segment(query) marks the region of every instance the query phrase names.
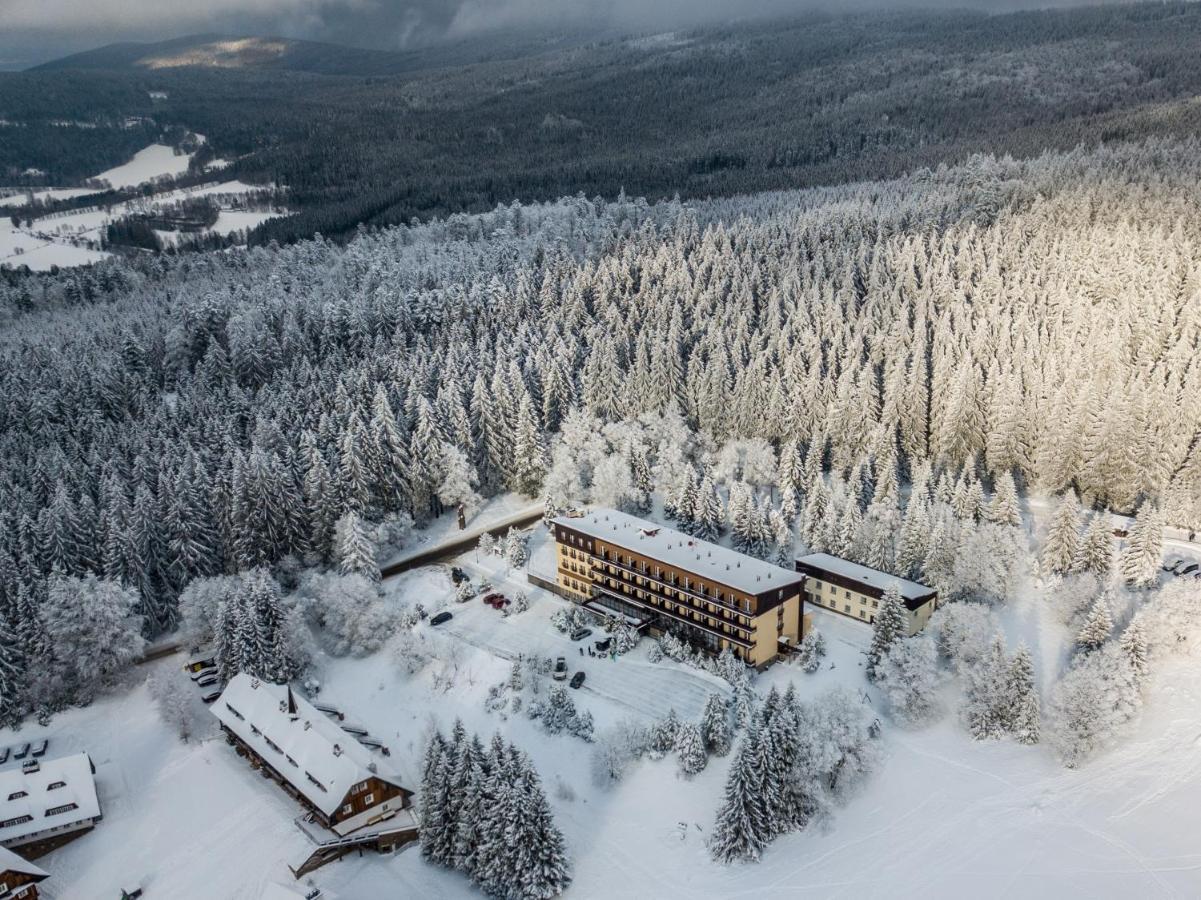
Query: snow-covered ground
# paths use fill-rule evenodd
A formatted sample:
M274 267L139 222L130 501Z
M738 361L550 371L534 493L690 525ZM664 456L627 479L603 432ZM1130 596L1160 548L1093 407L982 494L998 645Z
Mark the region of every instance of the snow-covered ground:
M136 153L132 159L126 163L99 173L96 178L107 182L115 189L134 187L146 182L165 176L175 176L187 172L191 154L179 153L170 146L162 144L153 144Z
M65 267L90 264L108 256L105 252L82 246L76 246L65 239L49 239L24 229L14 228L10 219L5 216L0 218L0 266L10 265L14 267L24 265L35 271L49 270L53 266Z
M445 513L424 528L414 532L401 548L381 559L381 565L387 566L460 535L456 512L452 510ZM466 524L468 532L476 532L490 528L509 519L528 512L542 510L543 504L514 493L505 493L489 499Z
M66 199L82 196L95 192L94 190L85 188L72 188L38 189L32 191L20 188L0 189L0 191L7 192L6 196L0 197L0 207L9 206L20 206L29 202L31 198L36 201L42 201Z
M1195 841L1201 798L1201 666L1177 660L1156 671L1144 715L1119 747L1074 771L1062 768L1047 747L972 741L951 712L932 727L913 731L884 726L885 761L863 790L829 822L774 842L758 865L724 868L711 863L704 845L723 787L730 759L715 759L692 782L680 779L673 759L639 762L616 789L597 788L590 779L588 746L569 736L549 737L524 716L489 713L483 704L490 686L503 680L517 654L565 655L572 671L584 669L587 682L571 697L594 716L598 732L626 717L647 721L671 709L695 717L709 692L728 690L718 678L674 662L649 663L647 642L621 660L589 658L549 624L563 600L529 585L524 570L472 550L454 562L511 596L524 590L533 603L527 612L505 618L478 600L455 604L448 565L421 567L384 582L389 603L453 611L454 619L439 628L419 625L443 650L418 676L403 675L386 649L363 659L319 657L314 674L323 683L322 696L391 747L391 761L408 783L417 785L423 743L432 727L448 729L456 717L484 735L498 729L532 755L574 857L575 879L568 898L889 897L1191 897L1201 895L1201 851ZM47 728L26 726L19 739L50 736L52 757L83 748L94 755L105 817L95 832L43 858L50 898L111 896L137 880L151 897L257 899L270 882L292 882L286 865L305 853L305 839L292 822L300 809L275 786L255 775L211 729L185 746L160 724L144 686L62 714ZM426 865L412 846L393 855L351 857L308 876L332 898L467 898L475 892L460 875ZM817 610L813 616L830 649L821 669L811 676L782 663L758 677L759 691L794 682L802 696L813 696L837 684L863 689L862 660L870 632L858 623ZM1052 668L1062 649L1058 625L1037 607L1034 595L1016 602L1001 618L1012 642L1047 634L1035 658ZM440 540L455 530L453 520L433 523L423 542ZM480 513L498 519L520 504L511 498ZM548 541L536 527L533 560L545 557ZM175 672L179 657L153 664ZM14 735L0 731L0 744L13 743Z

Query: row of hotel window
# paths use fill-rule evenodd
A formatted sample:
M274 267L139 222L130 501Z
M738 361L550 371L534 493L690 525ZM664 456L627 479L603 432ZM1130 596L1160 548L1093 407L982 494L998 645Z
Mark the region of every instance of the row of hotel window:
M836 590L831 586L831 593L835 595L828 598L806 592L806 601L814 605L827 607L837 611L838 607L838 601L836 597ZM858 612L858 618L874 623L874 615L868 615L868 598L860 596L858 601L860 605ZM850 603L844 603L842 611L846 614L852 614L852 607ZM879 609L879 601L871 598L870 603L873 609ZM846 598L853 596L850 591L844 591Z
M691 616L693 621L702 622L709 627L716 629L721 628L728 634L733 634L733 626L720 619L713 618L719 611L712 607L707 610L701 610L685 602L675 602L670 598L664 598L649 592L634 588L634 595L637 599L654 603L662 601L663 608L667 611L686 618ZM606 578L606 583L611 589L618 590L629 587L626 583ZM750 630L751 620L747 617L738 615L737 620L744 630ZM711 615L704 615L705 611Z
M50 808L45 811L44 816L48 817L64 813L78 808L77 804L74 802ZM25 823L33 820L33 815L26 814L21 816L6 820L0 821L0 828L5 828Z

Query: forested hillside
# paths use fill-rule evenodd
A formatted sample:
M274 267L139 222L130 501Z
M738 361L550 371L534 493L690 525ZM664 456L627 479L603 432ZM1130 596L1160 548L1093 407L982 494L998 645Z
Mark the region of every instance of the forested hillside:
M125 115L144 115L202 133L239 179L288 186L294 216L262 224L252 241L352 234L359 223L392 224L574 194L614 199L623 188L630 196L695 198L890 177L984 151L1030 157L1045 150L1160 135L1197 135L1201 121L1194 98L1201 90L1201 8L1192 3L1159 3L988 16L958 12L819 16L617 40L538 52L527 44L518 57L464 65L457 50L425 52L416 71L384 77L371 54L331 64L322 48L318 72L196 66L146 69L36 71L0 77L0 120L0 168L6 180L62 183L98 171L98 151L113 165L125 144L109 133ZM81 126L47 131L46 119L103 121L105 140ZM46 176L21 175L32 164Z
M212 255L107 262L86 270L14 280L0 288L5 320L0 347L0 608L15 639L0 641L1 673L24 672L21 689L0 691L9 717L29 704L59 704L90 690L75 652L79 625L63 624L56 587L67 577L103 576L88 589L92 618L153 636L174 626L179 594L193 578L297 559L318 562L336 556L334 525L344 515L422 522L474 489L486 495L507 489L566 502L600 485L612 503L638 502L651 488L676 499L736 476L714 468L715 451L748 441L768 442L780 468L754 477L780 489L790 508L767 518L831 516L824 478L870 489L882 563L937 579L957 535L901 553L895 527L904 513L897 483L917 471L946 494L1008 486L1054 493L1073 486L1085 501L1201 527L1201 155L1197 143L1151 142L1019 161L987 157L890 181L691 204L569 200L362 234L343 248L321 240ZM605 427L622 420L642 423L620 432Z

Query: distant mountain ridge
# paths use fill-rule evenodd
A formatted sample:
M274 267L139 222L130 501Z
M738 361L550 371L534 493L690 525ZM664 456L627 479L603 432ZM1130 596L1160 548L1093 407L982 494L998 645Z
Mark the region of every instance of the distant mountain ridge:
M29 71L48 71L68 69L151 70L189 67L286 70L311 72L321 74L390 74L413 69L413 54L356 48L333 44L273 37L205 34L187 36L159 42L121 42L82 52L36 66Z

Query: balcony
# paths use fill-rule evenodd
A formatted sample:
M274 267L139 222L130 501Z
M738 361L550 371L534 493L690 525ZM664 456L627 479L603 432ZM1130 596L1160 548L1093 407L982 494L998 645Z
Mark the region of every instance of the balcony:
M652 605L604 585L593 583L592 588L593 597L603 595L647 612L649 618L661 617L706 633L740 647L749 649L754 646L753 643L740 636L719 631L703 623L662 608ZM738 626L733 626L741 629L749 634L749 630Z
M672 584L647 572L607 559L593 557L592 562L594 573L596 569L610 566L640 578L646 579L649 583L646 587L631 583L632 587L645 590L653 590L657 588L661 594L665 591L676 591L686 594L698 603L711 604L730 616L754 618L757 613L749 612L725 602L683 586ZM748 627L728 618L723 620L733 626L747 630ZM716 613L705 613L711 615Z

